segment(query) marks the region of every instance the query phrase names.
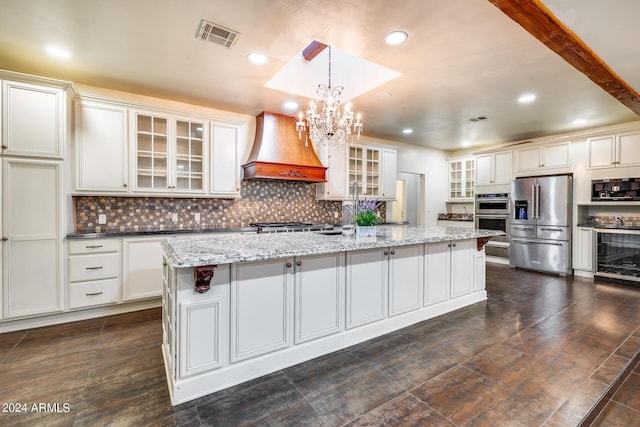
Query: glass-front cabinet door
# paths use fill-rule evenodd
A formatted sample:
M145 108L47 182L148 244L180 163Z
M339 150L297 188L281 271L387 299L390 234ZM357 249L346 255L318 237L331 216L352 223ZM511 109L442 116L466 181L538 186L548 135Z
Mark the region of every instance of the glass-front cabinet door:
M466 200L473 201L474 197L474 188L475 184L474 180L475 174L475 163L474 159L465 159L461 160L455 160L449 161L449 186L448 201L461 201Z
M200 191L204 189L203 168L203 130L205 127L202 122L193 122L181 120L176 120L176 157L175 186L178 191Z
M348 192L349 196L353 196L353 183L358 182L358 195L363 197L376 198L380 196L381 190L381 150L377 148L349 144L348 148Z
M168 141L168 119L165 117L149 115L136 114L135 122L136 126L135 136L136 148L136 188L147 190L166 190L169 188L168 163L169 152Z
M142 192L175 194L182 193L206 193L205 161L207 152L206 144L207 132L207 124L203 121L193 121L187 118L168 117L142 112L135 112L132 121L136 125L133 136L135 144L135 191Z

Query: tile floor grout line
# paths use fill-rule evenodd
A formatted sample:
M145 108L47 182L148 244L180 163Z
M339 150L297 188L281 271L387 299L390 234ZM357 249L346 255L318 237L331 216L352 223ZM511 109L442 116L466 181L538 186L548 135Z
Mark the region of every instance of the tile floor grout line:
M295 383L292 378L290 378L286 371L287 370L282 370L283 373L289 382L302 397L304 400L314 411L327 425L331 425L328 421L308 399L306 395L301 391Z
M406 392L416 399L422 404L436 413L446 420L448 421L456 427L459 427L458 424L448 417L443 414L439 411L428 404L422 400L417 396L409 391L410 392Z

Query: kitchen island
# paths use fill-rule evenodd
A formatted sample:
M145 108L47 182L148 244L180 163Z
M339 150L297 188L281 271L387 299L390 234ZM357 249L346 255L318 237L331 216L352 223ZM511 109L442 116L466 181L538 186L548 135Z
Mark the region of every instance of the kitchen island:
M309 232L174 238L162 242L164 253L163 280L163 354L171 399L175 405L355 344L486 299L484 243L493 236L502 235L499 231L436 227L379 226L376 237L349 237L329 232Z

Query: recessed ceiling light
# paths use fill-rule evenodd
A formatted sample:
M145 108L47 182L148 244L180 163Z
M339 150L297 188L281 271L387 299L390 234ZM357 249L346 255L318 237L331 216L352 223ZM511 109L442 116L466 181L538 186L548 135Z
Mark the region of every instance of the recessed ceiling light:
M524 94L519 97L518 100L519 103L524 104L530 103L536 100L536 95L532 93L527 93L529 94Z
M406 32L402 31L393 31L386 36L385 40L387 44L392 45L397 45L402 43L408 38L408 34Z
M247 55L247 58L252 62L256 64L263 64L267 62L267 56L261 53L251 53Z
M45 48L45 49L47 53L53 56L64 59L69 59L71 56L70 52L64 49L52 46L49 46Z
M402 133L408 135L408 134L412 134L413 133L413 129L411 128L406 128L402 130Z
M573 121L572 124L577 126L579 125L583 125L587 123L586 119L577 119Z
M460 146L467 147L471 146L471 142L469 141L462 141Z
M299 107L299 106L298 102L291 100L289 101L287 101L283 104L285 109L289 111L294 111L298 109Z

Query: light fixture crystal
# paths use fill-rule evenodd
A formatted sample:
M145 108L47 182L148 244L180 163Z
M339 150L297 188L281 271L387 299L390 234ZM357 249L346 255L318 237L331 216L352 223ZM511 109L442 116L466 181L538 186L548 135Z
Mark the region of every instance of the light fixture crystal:
M347 102L343 109L341 105L342 86L331 87L331 46L328 46L329 67L328 78L328 85L319 84L316 91L318 97L317 101L312 101L305 115L300 111L296 125L300 140L307 131L316 151L321 144L330 147L341 147L352 133L357 133L358 140L363 127L361 114L355 115L351 108L351 102Z

